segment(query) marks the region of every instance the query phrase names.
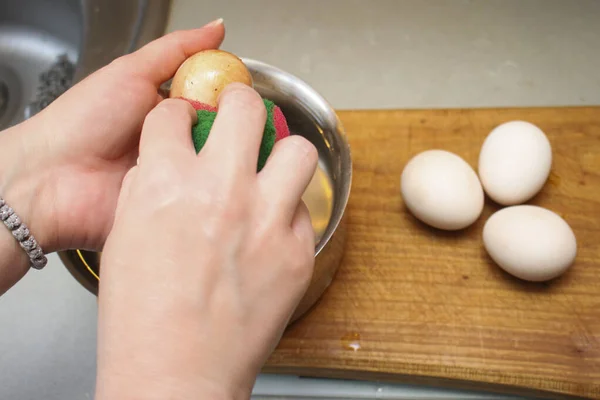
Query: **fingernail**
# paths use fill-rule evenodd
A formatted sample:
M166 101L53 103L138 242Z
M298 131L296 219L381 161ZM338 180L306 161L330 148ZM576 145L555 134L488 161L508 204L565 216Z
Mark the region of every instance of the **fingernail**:
M246 90L249 86L243 83L234 81L227 84L226 85L223 89L221 93L225 93L232 92L240 90Z
M207 24L206 27L215 27L220 25L223 24L224 21L223 18L219 18Z
M220 92L217 99L217 103L221 105L222 100L237 92L248 90L249 86L239 82L231 82L226 85Z

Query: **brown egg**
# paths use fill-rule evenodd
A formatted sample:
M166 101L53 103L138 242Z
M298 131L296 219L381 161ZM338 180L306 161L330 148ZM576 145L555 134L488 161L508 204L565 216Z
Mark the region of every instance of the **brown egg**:
M187 59L180 67L173 78L169 96L172 98L182 97L207 104L216 108L218 97L224 87L233 82L239 82L251 86L253 85L252 78L250 73L242 60L233 54L222 50L213 50L211 49L198 52Z

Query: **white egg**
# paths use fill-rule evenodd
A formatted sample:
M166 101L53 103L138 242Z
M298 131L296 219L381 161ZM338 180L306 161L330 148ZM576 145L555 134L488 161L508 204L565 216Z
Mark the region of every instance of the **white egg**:
M431 226L445 230L456 230L464 228L473 223L481 214L484 203L484 193L477 175L472 167L459 156L450 152L442 150L427 150L413 157L404 168L401 178L401 193L408 210L418 219Z
M552 151L550 142L542 130L530 123L522 121L511 121L502 124L492 130L485 140L480 151L478 171L483 188L490 198L502 205L514 205L523 203L533 197L543 186L549 175L552 162Z
M552 279L562 274L571 266L575 259L577 251L577 245L574 233L565 220L552 211L541 207L529 205L518 205L505 208L495 213L487 220L483 230L483 240L485 248L492 259L505 271L521 279L531 281L544 281Z

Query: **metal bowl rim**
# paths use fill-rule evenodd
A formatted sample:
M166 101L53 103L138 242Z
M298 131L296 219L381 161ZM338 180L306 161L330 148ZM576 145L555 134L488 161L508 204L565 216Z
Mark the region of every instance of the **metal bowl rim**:
M344 127L335 110L329 102L317 91L306 82L298 77L273 65L255 59L244 57L239 58L252 70L256 70L271 76L277 75L285 77L294 82L296 88L310 95L311 99L319 102L322 107L330 112L336 118L336 126L335 133L339 138L342 144L340 148L342 160L342 175L340 178L342 182L347 182L347 187L343 190L341 199L336 199L337 203L334 209L341 209L341 212L334 218L333 213L326 232L321 239L316 249L315 256L318 256L325 246L331 239L344 217L348 204L352 186L353 171L352 154Z

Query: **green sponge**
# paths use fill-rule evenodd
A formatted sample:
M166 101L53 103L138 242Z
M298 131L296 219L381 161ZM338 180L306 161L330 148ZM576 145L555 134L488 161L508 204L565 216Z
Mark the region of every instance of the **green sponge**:
M258 172L264 167L276 141L284 137L289 135L287 124L280 109L271 101L267 99L263 99L264 104L267 112L267 117L262 140L259 152L257 170ZM192 128L192 137L196 152L200 152L207 140L217 114L217 110L205 107L196 106L198 121Z

